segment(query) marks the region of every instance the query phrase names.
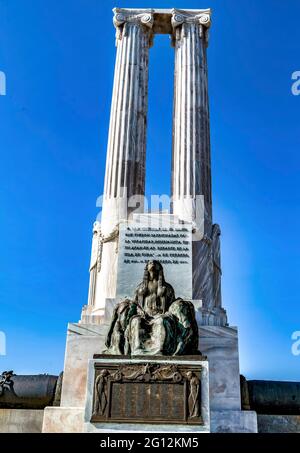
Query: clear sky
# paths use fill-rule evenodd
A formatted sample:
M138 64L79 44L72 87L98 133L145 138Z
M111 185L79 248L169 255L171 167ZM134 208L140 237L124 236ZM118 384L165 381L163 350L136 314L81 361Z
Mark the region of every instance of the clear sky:
M11 369L18 373L59 373L63 366L67 322L78 322L82 306L87 302L88 278L92 224L97 214L96 199L102 192L115 54L114 32L111 9L115 6L128 7L150 7L213 8L213 21L208 52L211 121L214 220L222 227L223 303L228 312L230 324L239 326L241 372L249 378L266 379L300 380L300 357L291 354L292 332L300 330L300 275L299 216L300 134L300 97L291 94L291 74L299 69L300 0L210 0L204 3L197 1L140 1L60 0L0 0L0 71L6 72L7 96L0 96L0 238L0 330L6 334L7 356L0 356L0 370ZM147 176L147 191L158 194L169 193L170 179L173 73L173 52L167 36L159 36L150 52L150 61ZM159 169L153 169L158 157L161 163Z

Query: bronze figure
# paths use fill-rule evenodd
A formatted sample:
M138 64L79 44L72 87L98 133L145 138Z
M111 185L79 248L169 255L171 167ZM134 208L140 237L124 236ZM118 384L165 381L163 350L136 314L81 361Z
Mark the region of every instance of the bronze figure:
M199 354L198 347L198 331L193 304L180 298L176 299L173 287L165 281L163 268L160 262L153 260L146 263L143 280L138 286L133 300L126 299L118 304L115 309L106 341L107 350L103 353L118 355L192 355Z

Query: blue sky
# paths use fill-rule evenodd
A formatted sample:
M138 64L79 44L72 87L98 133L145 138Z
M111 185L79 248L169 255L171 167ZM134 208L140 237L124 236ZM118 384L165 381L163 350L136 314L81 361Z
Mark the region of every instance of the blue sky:
M0 370L11 369L18 373L59 373L63 366L67 322L78 322L82 306L87 300L91 229L97 212L96 199L102 192L115 52L111 10L114 6L129 7L152 7L213 8L213 20L209 50L209 81L211 121L214 220L222 227L223 303L228 312L230 324L239 326L241 372L249 378L299 380L300 357L291 354L291 334L300 329L299 303L300 283L299 211L300 135L299 123L300 97L291 95L291 74L300 69L299 51L300 33L300 4L298 0L261 0L185 1L177 4L172 1L137 1L63 0L0 0L0 70L5 72L7 80L7 96L0 96L0 146L1 154L0 177L0 331L6 332L7 356L0 356ZM150 56L147 176L147 193L169 193L171 156L171 132L173 77L173 52L167 36L156 37ZM162 163L159 172L153 168L158 155Z

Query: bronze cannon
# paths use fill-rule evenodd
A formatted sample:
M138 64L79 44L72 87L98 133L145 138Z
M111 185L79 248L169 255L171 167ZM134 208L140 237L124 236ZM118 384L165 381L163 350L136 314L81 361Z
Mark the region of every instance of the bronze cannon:
M4 371L0 377L0 409L42 409L48 406L55 405L59 405L59 401L60 397L59 393L61 386L61 377L46 374L36 375L16 375L11 371Z
M249 410L254 410L259 414L282 415L300 415L300 382L271 381L259 380L251 380L247 381L242 377L241 382L242 404L244 409Z

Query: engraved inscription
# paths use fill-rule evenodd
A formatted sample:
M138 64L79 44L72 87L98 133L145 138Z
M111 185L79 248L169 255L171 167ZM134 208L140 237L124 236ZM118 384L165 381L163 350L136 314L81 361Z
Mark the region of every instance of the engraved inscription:
M191 257L190 233L188 229L184 227L170 228L153 228L145 229L137 227L131 227L127 226L123 232L124 252L122 258L123 264L136 264L145 263L150 259L157 259L163 264L174 264L172 265L188 264Z
M192 300L192 227L188 224L183 225L179 224L166 227L147 227L142 224L131 222L120 224L119 231L119 247L117 285L117 299L127 297L132 294L136 286L136 277L140 270L149 260L157 260L162 264L165 270L168 280L173 287L176 293L180 294L183 299L188 300Z

